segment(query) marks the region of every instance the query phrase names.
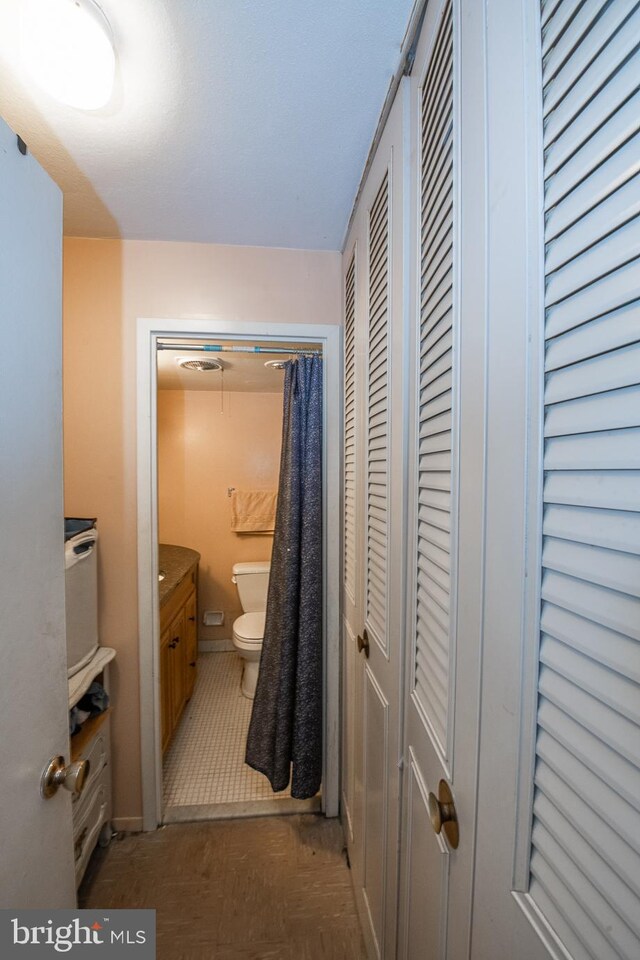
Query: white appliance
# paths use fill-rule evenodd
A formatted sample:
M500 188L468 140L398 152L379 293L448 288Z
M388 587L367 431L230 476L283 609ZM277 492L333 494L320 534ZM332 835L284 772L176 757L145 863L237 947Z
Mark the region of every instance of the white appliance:
M65 524L65 599L68 678L73 676L89 662L98 648L97 563L98 532L93 525L94 521L79 521L67 520Z

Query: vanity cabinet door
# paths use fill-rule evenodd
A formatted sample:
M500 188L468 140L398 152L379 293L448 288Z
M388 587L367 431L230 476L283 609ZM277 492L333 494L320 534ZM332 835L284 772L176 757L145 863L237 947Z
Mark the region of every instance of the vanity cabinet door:
M185 702L185 685L186 661L185 650L186 646L185 637L185 611L182 607L174 618L169 629L170 674L172 730L175 730L180 718Z
M185 700L189 700L192 695L195 683L196 675L197 651L197 610L196 593L194 590L190 595L185 605Z
M168 746L171 738L173 727L172 692L173 684L172 671L174 660L172 656L173 651L169 645L171 637L171 625L161 634L160 651L161 697L161 725L162 749L164 754Z

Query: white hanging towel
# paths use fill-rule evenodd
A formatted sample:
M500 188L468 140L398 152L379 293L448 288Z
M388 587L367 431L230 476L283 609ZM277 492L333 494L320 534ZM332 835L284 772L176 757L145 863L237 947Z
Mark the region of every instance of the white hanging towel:
M275 526L277 493L273 491L249 491L233 490L230 495L231 507L231 531L238 533L273 533Z

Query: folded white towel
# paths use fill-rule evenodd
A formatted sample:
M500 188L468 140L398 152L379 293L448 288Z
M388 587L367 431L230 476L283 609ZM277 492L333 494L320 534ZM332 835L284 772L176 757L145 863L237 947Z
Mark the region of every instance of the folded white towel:
M234 490L231 494L231 531L238 533L258 533L273 532L275 527L277 493L272 491L248 491Z

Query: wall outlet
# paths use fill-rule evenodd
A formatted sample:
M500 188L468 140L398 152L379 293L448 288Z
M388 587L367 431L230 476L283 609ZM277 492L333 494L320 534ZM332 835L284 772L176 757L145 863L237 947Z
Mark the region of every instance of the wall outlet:
M203 624L206 626L219 626L224 624L224 611L213 611L209 610L203 612Z

